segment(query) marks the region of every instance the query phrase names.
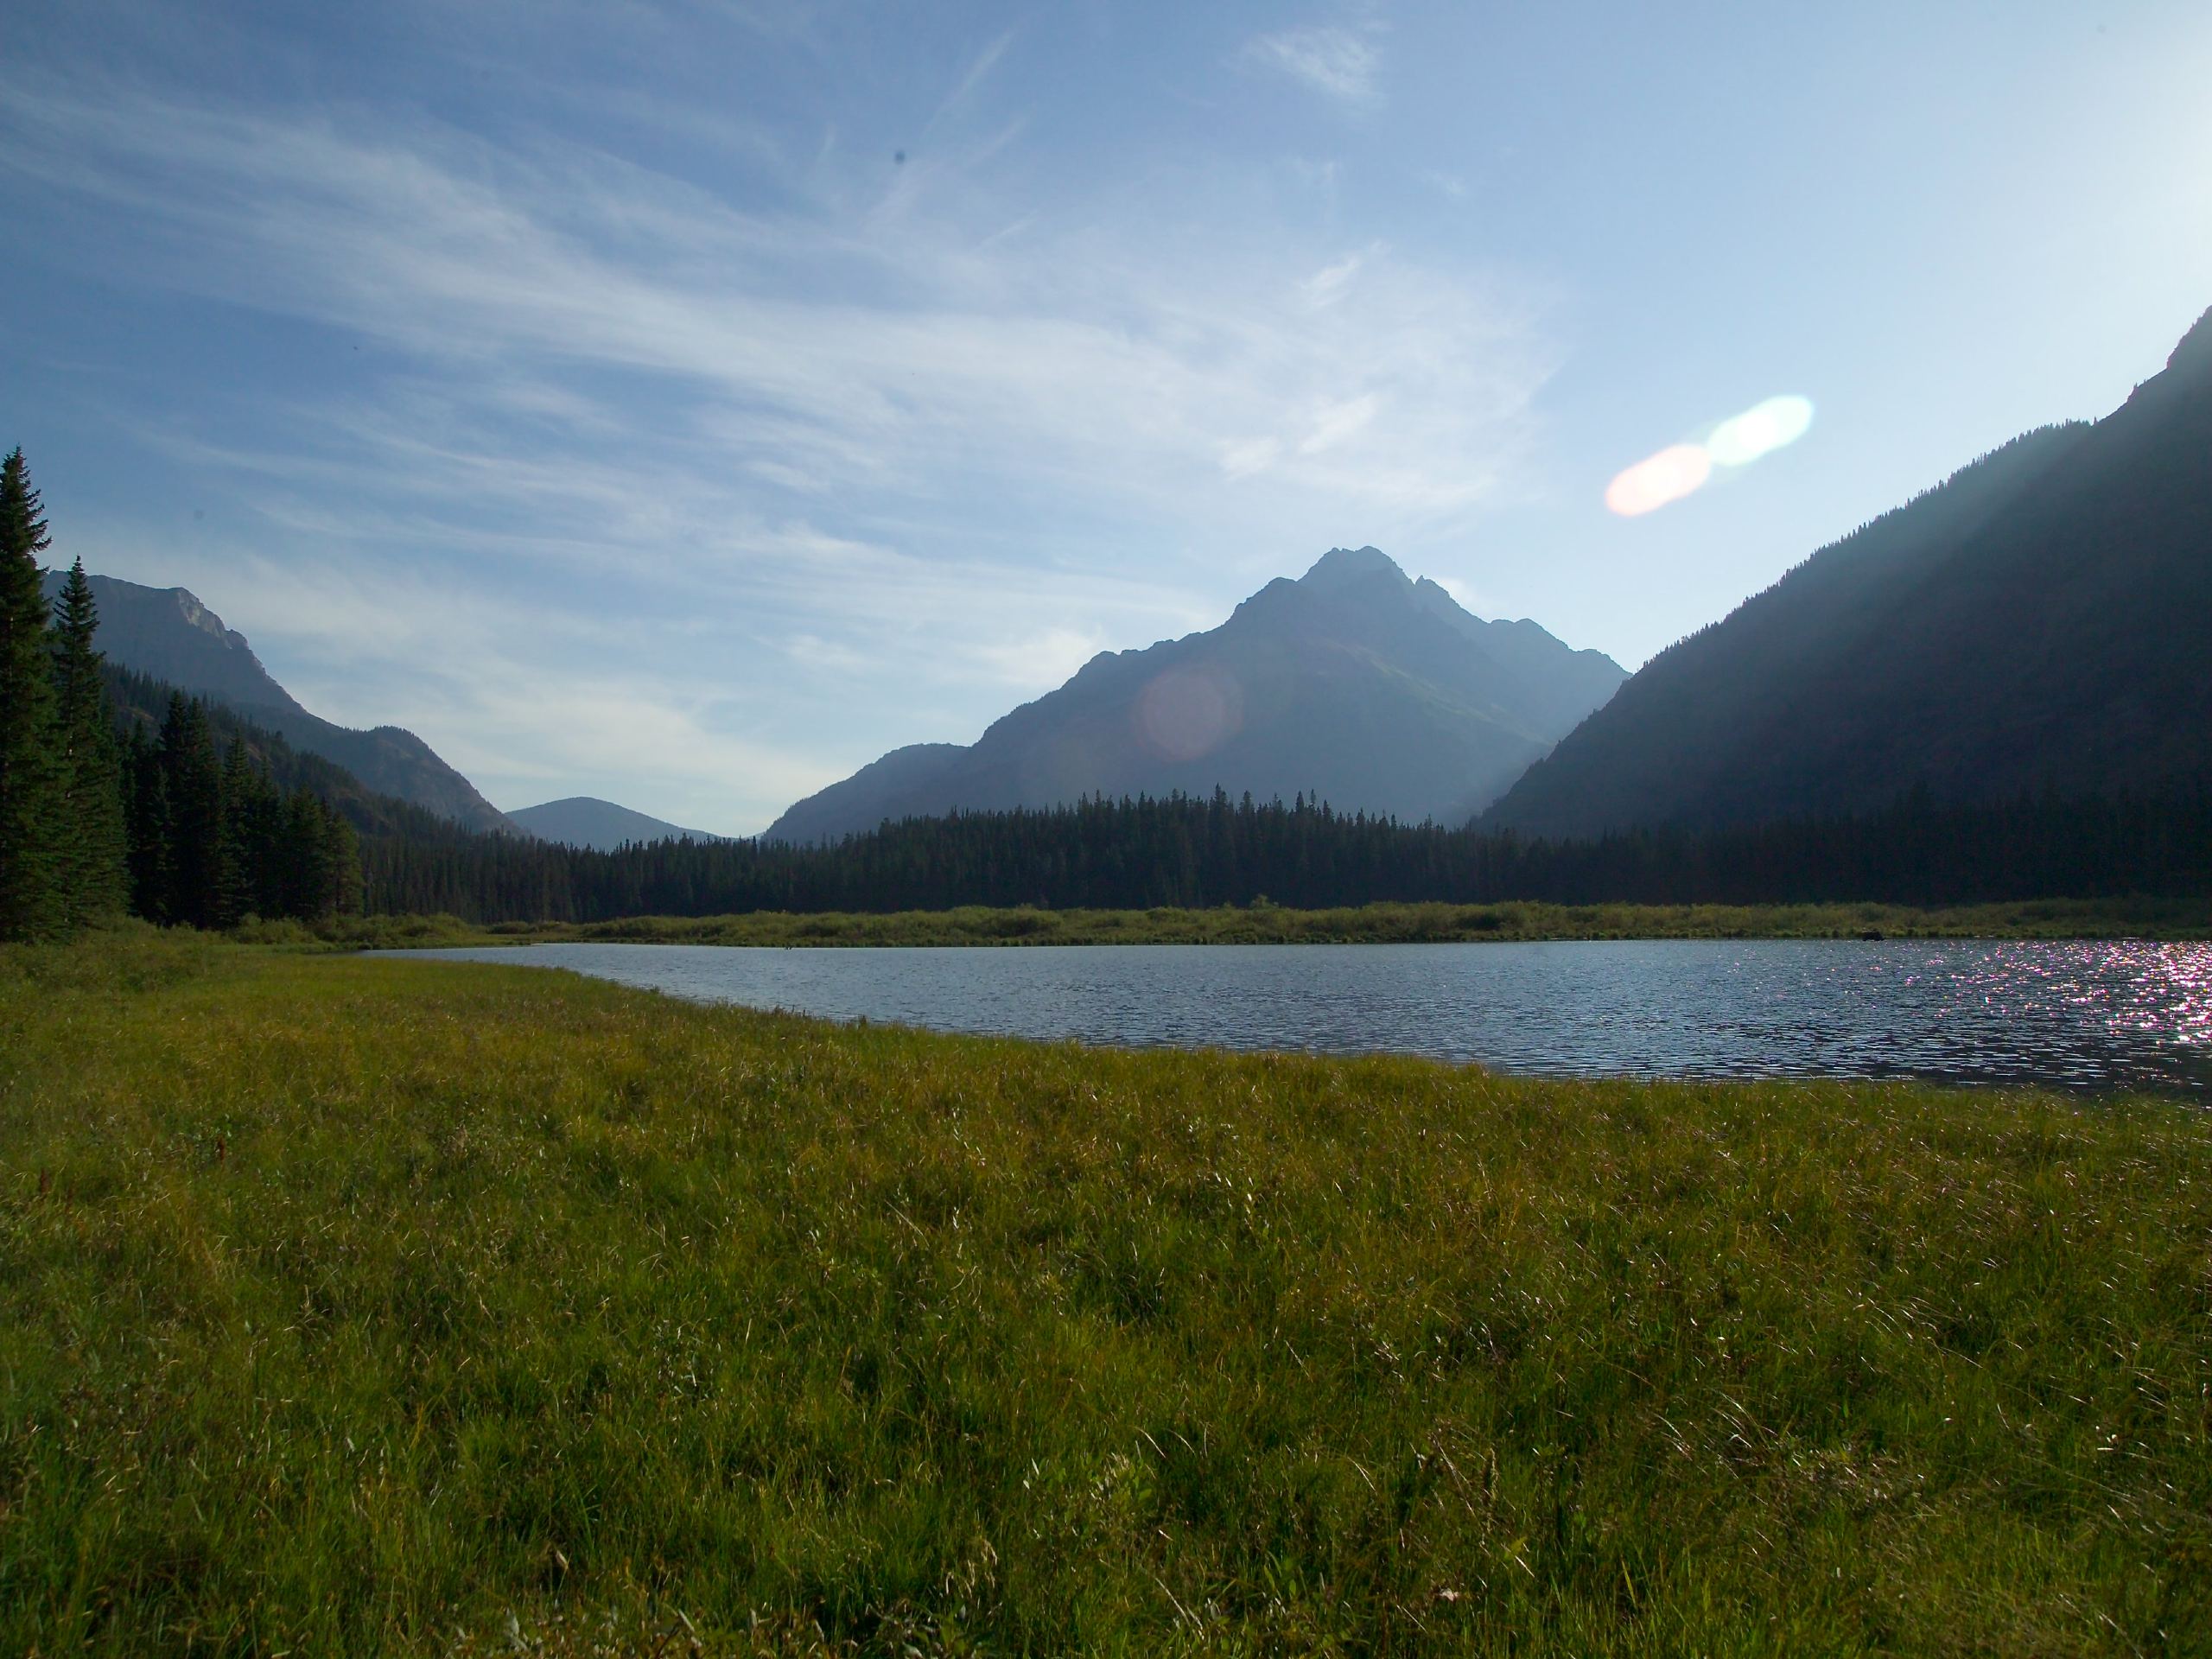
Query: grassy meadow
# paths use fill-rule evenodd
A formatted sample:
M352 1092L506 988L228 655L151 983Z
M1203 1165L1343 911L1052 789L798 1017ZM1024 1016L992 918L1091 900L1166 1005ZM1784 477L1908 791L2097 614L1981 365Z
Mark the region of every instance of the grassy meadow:
M1561 1084L1416 1062L1086 1051L710 1009L541 969L289 953L138 930L63 949L0 950L0 1651L21 1653L2125 1653L2212 1650L2212 1120L2194 1105L1892 1086Z
M2212 938L2212 905L2198 900L2138 899L2023 901L1935 909L1866 903L1786 906L1567 906L1518 901L1484 905L1380 903L1350 908L1306 910L1268 905L1138 911L983 907L880 913L756 913L697 918L642 917L595 923L512 922L480 927L451 917L389 916L342 918L310 930L295 922L254 925L244 936L264 944L365 948L581 941L807 947L1170 944L1340 944L1675 938Z

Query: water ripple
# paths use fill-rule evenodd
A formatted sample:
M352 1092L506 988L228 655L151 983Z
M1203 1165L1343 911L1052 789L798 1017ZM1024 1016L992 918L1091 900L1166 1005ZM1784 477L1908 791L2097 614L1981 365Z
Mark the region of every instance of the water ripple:
M2212 1089L2212 946L2204 944L1956 942L1656 941L1368 946L1128 946L1019 949L779 949L590 944L394 954L530 963L565 968L687 998L957 1031L1116 1044L1414 1054L1543 1075L1914 1077L2092 1089Z

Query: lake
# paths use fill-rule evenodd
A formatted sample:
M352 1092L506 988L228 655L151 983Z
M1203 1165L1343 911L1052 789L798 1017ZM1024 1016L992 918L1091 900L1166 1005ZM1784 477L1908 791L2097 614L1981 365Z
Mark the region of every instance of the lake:
M2198 1091L2212 1089L2212 944L2139 943L1653 941L1411 945L810 949L575 944L390 953L557 967L689 999L953 1031L1109 1044L1414 1054L1542 1076L1913 1077L1958 1082Z

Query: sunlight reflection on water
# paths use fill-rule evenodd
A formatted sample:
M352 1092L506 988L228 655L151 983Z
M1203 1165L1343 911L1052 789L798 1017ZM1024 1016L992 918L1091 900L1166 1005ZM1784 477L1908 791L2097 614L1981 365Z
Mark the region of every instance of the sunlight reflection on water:
M1546 1075L1923 1077L1955 1081L2200 1091L2212 1087L2212 945L2131 943L1666 941L1371 946L1145 946L889 950L575 944L399 954L555 965L693 999L953 1030L1118 1044L1411 1053Z

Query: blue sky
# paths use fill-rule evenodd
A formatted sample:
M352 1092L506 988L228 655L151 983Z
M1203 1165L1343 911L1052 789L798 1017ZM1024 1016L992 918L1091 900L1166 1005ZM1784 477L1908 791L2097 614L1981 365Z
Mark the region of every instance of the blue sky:
M12 0L0 73L0 442L26 447L65 557L202 596L318 713L417 730L504 807L591 792L703 829L757 830L788 802L901 742L963 740L1090 656L1216 624L1240 597L1337 543L1375 543L1487 615L1528 615L1632 667L1847 530L2022 429L2116 404L2212 299L2212 15L2202 3L1330 5L582 3L140 4ZM1609 515L1605 486L1626 466L1778 394L1810 398L1817 417L1802 441L1644 518Z

